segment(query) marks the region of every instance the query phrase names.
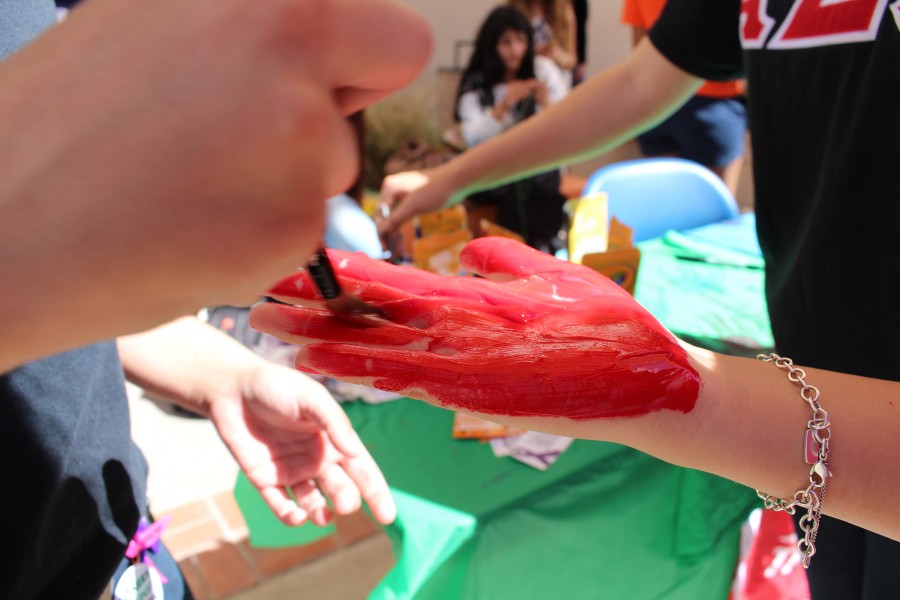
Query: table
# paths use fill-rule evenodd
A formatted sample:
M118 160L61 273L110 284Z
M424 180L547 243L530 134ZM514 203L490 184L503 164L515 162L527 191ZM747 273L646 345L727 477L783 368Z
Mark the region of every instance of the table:
M642 260L638 275L636 299L677 336L697 345L728 354L754 356L759 351L773 348L774 344L764 296L763 262L755 234L755 216L749 212L735 219L681 233L669 232L661 238L647 241L638 245L642 252ZM706 263L697 260L714 260L718 262Z
M375 406L358 403L345 406L350 419L385 474L398 505L398 520L386 530L394 546L396 565L371 593L370 600L413 598L417 600L492 600L548 598L621 600L727 598L737 560L740 525L757 501L753 491L709 474L673 466L617 444L576 440L547 472L540 472L509 458L495 458L486 443L451 440L452 412L407 399ZM739 220L643 243L636 298L672 330L695 343L734 353L746 353L772 345L764 304L758 247L729 248L728 244L753 228L752 215ZM684 257L730 259L740 267L694 261Z

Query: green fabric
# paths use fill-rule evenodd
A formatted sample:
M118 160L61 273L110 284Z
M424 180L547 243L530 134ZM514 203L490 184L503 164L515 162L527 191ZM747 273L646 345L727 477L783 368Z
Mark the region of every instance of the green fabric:
M639 244L642 256L638 274L635 298L675 335L697 345L728 354L751 355L775 347L765 304L763 271L756 269L698 262L677 258L684 255L726 257L725 249L705 254L698 252L698 246L692 245L689 249L681 245L685 240L670 233L664 237ZM741 260L754 261L752 257L743 256Z
M386 529L394 544L397 565L371 593L370 599L409 598L424 600L536 597L579 599L726 598L737 559L739 527L754 503L755 493L709 474L678 468L631 449L614 444L577 440L546 473L538 471L509 458L495 458L487 444L450 439L453 413L408 399L378 406L358 404L346 406L348 415L390 482L398 505L398 522Z
M242 513L248 528L250 545L256 547L281 548L308 544L335 532L334 524L324 527L320 527L310 524L299 527L289 527L282 523L272 512L258 491L250 482L244 474L239 472L234 491L235 499Z

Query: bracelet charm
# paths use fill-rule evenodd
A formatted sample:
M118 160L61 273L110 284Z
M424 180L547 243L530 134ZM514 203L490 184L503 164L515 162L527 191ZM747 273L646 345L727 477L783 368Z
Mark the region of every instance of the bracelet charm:
M817 388L806 383L806 373L802 368L794 367L792 360L773 353L757 355L758 359L764 362L772 362L777 367L788 371L788 380L801 386L800 396L809 405L813 412L813 418L808 421L804 443L804 457L807 464L811 465L809 473L809 485L804 489L798 490L790 501L757 490L757 494L764 502L765 508L794 515L798 506L806 510L806 514L801 517L799 523L805 535L797 542L804 569L808 568L812 557L816 553L815 541L819 526L828 480L832 475L827 462L829 454L831 431L827 413L821 407L818 401L820 393Z

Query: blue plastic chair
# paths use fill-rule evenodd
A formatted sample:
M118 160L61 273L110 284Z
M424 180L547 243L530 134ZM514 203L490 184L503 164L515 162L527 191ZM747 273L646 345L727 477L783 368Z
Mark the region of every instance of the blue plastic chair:
M327 247L354 252L362 252L373 258L379 259L384 258L384 253L375 223L363 210L355 200L346 194L341 194L330 198L326 201L325 232L325 242Z
M739 216L739 210L736 200L719 178L707 168L692 161L675 158L651 158L620 162L603 167L594 172L585 184L583 196L606 191L608 198L609 214L634 230L634 243L660 236L669 230L681 231Z

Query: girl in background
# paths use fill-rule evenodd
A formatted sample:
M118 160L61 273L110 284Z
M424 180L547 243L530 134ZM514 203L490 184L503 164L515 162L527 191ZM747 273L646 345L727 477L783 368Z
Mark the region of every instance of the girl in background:
M533 29L535 52L552 60L564 76L567 85L571 86L572 70L576 68L578 63L577 46L577 24L575 12L570 0L507 0L507 4L521 10L530 19Z
M531 23L525 14L510 5L494 8L480 27L471 59L463 73L457 95L455 116L466 144L471 147L497 135L565 96L567 88L558 70L549 59L535 54ZM561 247L558 234L564 220L562 207L565 199L559 191L560 175L558 168L476 194L468 199L469 205L496 207L498 224L522 235L530 246L552 253Z

